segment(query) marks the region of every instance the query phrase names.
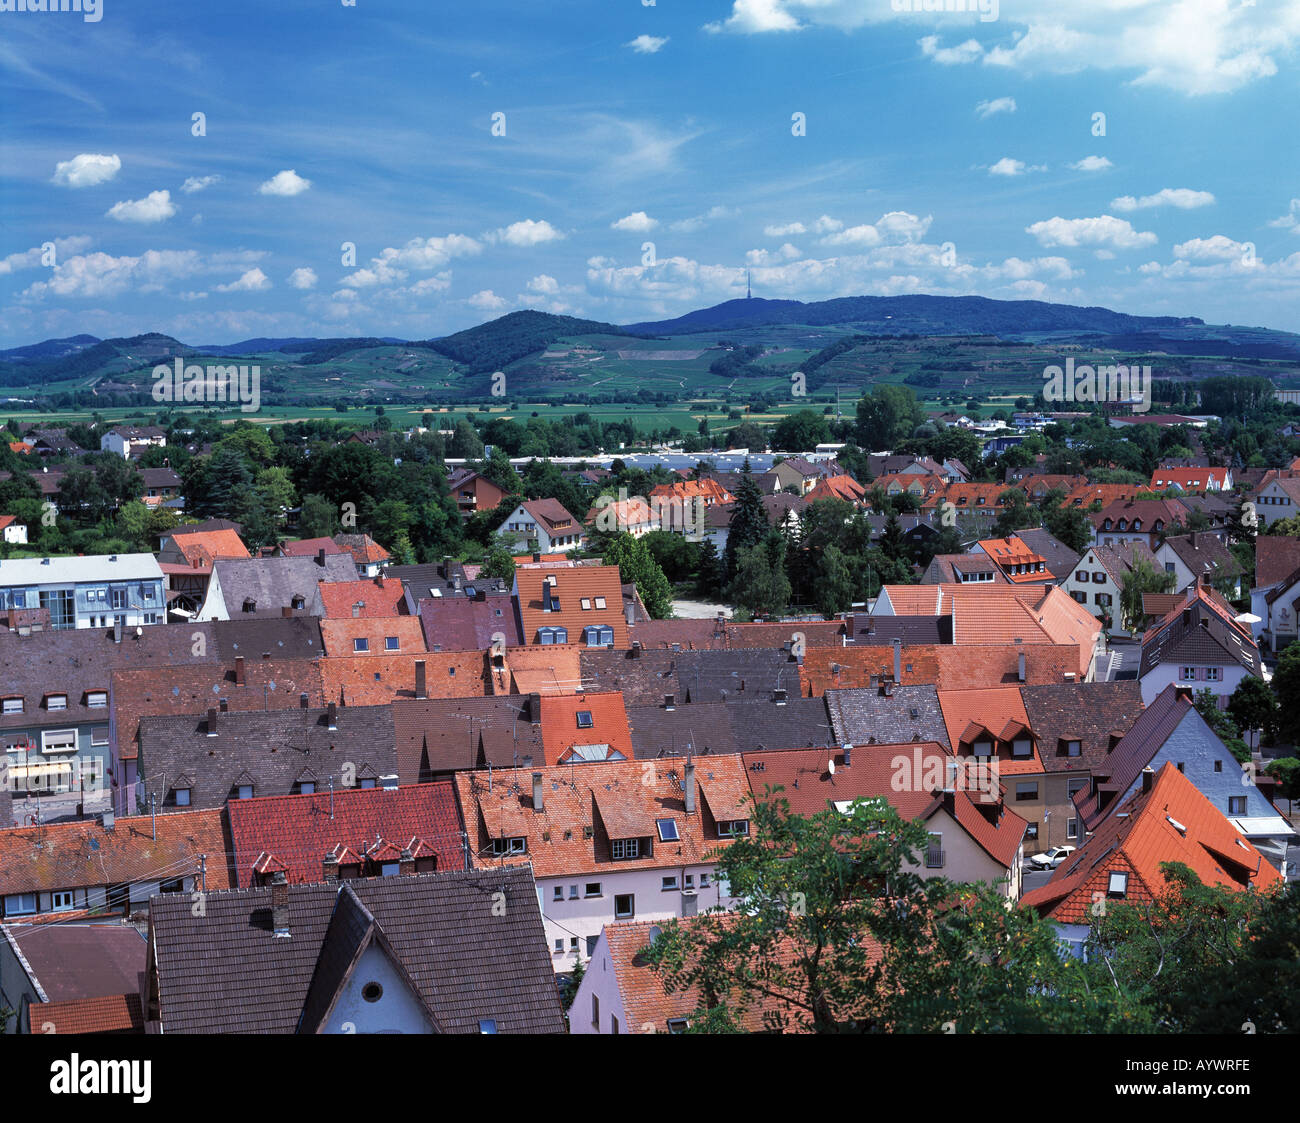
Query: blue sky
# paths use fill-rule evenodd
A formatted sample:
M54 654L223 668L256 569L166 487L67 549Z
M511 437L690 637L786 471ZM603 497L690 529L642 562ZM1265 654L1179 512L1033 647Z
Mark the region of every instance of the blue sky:
M453 4L391 0L192 3L102 0L99 13L8 11L24 0L0 0L0 346L83 332L105 337L158 330L195 344L260 336L441 335L528 306L616 322L671 316L742 295L747 264L758 296L815 300L847 295L922 292L1041 299L1300 331L1300 147L1295 143L1300 0L970 0L971 11L923 12L924 0L608 0ZM205 114L206 136L193 136L192 114Z

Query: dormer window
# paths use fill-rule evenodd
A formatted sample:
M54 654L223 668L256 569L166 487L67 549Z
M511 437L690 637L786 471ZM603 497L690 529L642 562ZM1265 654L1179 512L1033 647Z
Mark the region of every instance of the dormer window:
M624 860L635 859L640 856L640 839L636 838L629 839L614 839L611 843L611 855L614 860Z
M249 784L243 784L238 786L237 791L237 797L240 799L251 799L253 796L253 785Z
M315 781L304 780L297 783L298 794L314 794L316 789Z
M977 757L987 757L992 755L992 741L975 741L972 746L973 755Z
M67 694L46 694L45 701L46 709L52 711L67 709Z
M1142 522L1140 518L1135 518L1132 523L1132 531L1140 531L1142 528Z
M246 613L253 613L256 609L256 601L252 598L246 598L243 602L242 611Z
M721 838L748 836L749 820L735 820L733 821L719 821L717 825L718 835Z
M522 854L527 852L527 841L525 837L509 837L507 838L493 838L492 843L492 850L493 856L500 857L515 854Z
M6 715L23 713L25 708L25 702L23 697L8 697L3 699L3 703L0 709Z
M107 704L107 691L88 691L86 698L86 703L89 708L104 708Z
M305 598L301 595L294 595L291 599L291 609L298 610L305 608Z
M1018 758L1027 758L1031 756L1032 750L1031 740L1026 737L1014 739L1012 746L1013 757Z
M187 807L191 805L191 789L188 787L178 787L174 789L175 805L179 807Z
M1066 743L1066 755L1070 757L1077 757L1081 755L1081 740L1068 740Z

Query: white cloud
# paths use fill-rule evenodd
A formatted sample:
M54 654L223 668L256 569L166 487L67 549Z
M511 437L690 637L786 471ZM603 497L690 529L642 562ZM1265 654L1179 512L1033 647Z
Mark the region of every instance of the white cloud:
M175 215L178 209L171 201L169 190L152 191L145 199L117 202L105 215L118 221L145 224L150 224L163 221Z
M972 62L983 56L983 47L974 39L969 39L953 47L940 47L938 36L931 35L922 38L918 42L924 55L943 65L958 65Z
M57 164L52 181L56 184L73 188L84 188L112 180L121 168L121 160L117 155L87 154L80 154L67 161L62 161Z
M1113 166L1112 162L1105 156L1090 155L1068 165L1073 170L1088 172L1107 170Z
M451 272L442 272L430 277L425 278L411 286L406 291L410 294L416 296L424 296L434 293L446 292L451 287Z
M527 247L563 239L565 235L557 230L546 220L536 221L529 219L516 222L485 236L486 241L501 241L513 246Z
M526 286L529 292L545 295L553 295L558 293L560 287L558 281L553 277L546 274L541 274L531 279Z
M656 219L651 218L643 211L631 213L620 219L610 224L612 229L628 232L644 233L652 230L659 225Z
M181 190L187 194L192 194L203 190L207 187L222 180L221 175L208 175L200 177L188 177L182 185Z
M36 246L24 252L11 254L0 260L0 276L24 270L41 267L45 251L42 246ZM56 238L53 242L55 253L55 265L69 257L77 254L90 246L93 240L87 236L75 236L64 238Z
M295 169L281 170L274 176L261 184L258 189L258 194L286 197L290 197L298 195L309 189L311 185L311 181L297 175Z
M387 247L365 267L343 279L343 283L354 288L395 285L406 281L409 271L426 272L445 267L453 258L477 255L483 250L481 244L471 237L458 234L413 239L400 248Z
M669 37L656 37L643 33L624 45L630 47L637 53L650 54L656 53L669 41Z
M874 224L863 224L840 230L823 238L821 244L829 246L870 247L883 243L916 242L928 229L932 221L931 215L922 218L908 212L896 211L885 214Z
M216 286L216 291L224 293L237 292L253 292L264 291L272 287L269 279L260 268L255 267L246 271L235 281L227 284Z
M474 307L483 311L497 311L507 307L508 302L490 290L481 290L468 298L467 303Z
M137 257L116 257L100 252L72 257L60 262L48 279L31 285L22 295L27 299L41 300L47 295L70 298L94 298L114 296L132 287L156 289L170 281L194 276L212 268L212 260L206 261L195 251L151 250Z
M812 228L815 233L822 234L834 232L843 229L843 222L826 215L823 215L817 219Z
M1105 246L1115 249L1128 249L1155 243L1158 239L1154 233L1136 231L1128 221L1109 215L1104 215L1093 218L1067 219L1058 216L1026 226L1026 232L1032 235L1045 247L1062 246L1066 247Z
M1047 170L1044 165L1028 165L1024 162L1010 157L1004 157L988 168L990 175L1009 177L1014 177L1034 172Z
M1194 238L1182 243L1175 244L1173 248L1174 256L1180 259L1196 261L1225 261L1238 260L1246 253L1246 245L1228 238L1223 235L1215 235L1207 239Z
M788 6L783 0L734 0L732 14L726 21L704 24L704 30L714 33L727 32L746 34L776 31L787 31L798 30L802 26L797 19L784 9Z
M1295 233L1300 234L1300 199L1291 199L1289 205L1288 213L1268 222L1269 227L1288 229Z
M769 225L764 228L763 232L766 237L785 237L791 235L803 235L807 230L801 222L794 222L782 225Z
M975 109L976 114L982 118L986 118L1001 113L1016 113L1017 105L1014 98L1008 96L990 100L979 101Z
M1213 193L1182 188L1174 189L1166 188L1154 194L1141 197L1125 196L1114 199L1110 205L1114 209L1126 212L1169 205L1181 209L1191 209L1215 204L1216 200Z
M739 210L719 205L711 208L708 212L671 223L669 229L675 232L684 233L690 233L695 232L703 228L709 223L716 220L735 216L739 214Z
M293 289L306 290L314 288L318 282L318 277L312 269L307 267L301 267L294 270L288 278L288 283Z
M787 242L775 251L760 249L748 251L746 255L746 262L751 265L764 265L777 264L781 262L795 260L803 256L798 248Z

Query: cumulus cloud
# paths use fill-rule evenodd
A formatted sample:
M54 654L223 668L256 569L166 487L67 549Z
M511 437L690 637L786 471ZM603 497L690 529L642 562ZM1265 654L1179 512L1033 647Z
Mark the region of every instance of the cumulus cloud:
M1107 157L1094 155L1090 155L1068 165L1073 170L1089 172L1106 170L1114 166Z
M795 260L803 256L798 248L787 242L774 252L763 249L749 250L746 255L746 262L751 265L766 265Z
M826 215L821 215L812 226L813 232L820 234L831 233L843 229L843 222Z
M454 234L450 235L411 239L402 247L387 247L365 267L344 278L343 283L353 288L400 284L406 280L410 271L425 272L443 268L455 258L473 256L483 251L481 244L469 236Z
M200 177L188 177L182 185L181 191L187 194L191 194L196 193L215 183L221 181L222 177L219 175L208 175Z
M787 4L782 0L734 0L732 15L724 21L716 21L704 25L704 30L713 33L729 32L744 34L798 30L802 26L797 19L786 10Z
M161 222L175 215L178 209L171 201L169 190L153 191L143 199L117 202L105 215L118 221L145 224Z
M1176 258L1197 261L1227 261L1239 259L1246 253L1246 244L1235 241L1223 235L1215 235L1207 239L1195 238L1174 245L1173 252Z
M990 175L1009 177L1014 177L1034 172L1047 170L1044 165L1028 165L1024 162L1010 157L1004 157L988 168Z
M740 213L737 209L719 205L711 208L707 212L671 223L668 229L680 233L693 233L703 228L713 221L724 218L733 217Z
M624 45L630 47L637 53L650 54L656 53L669 41L668 37L656 37L643 33Z
M293 289L306 290L314 288L318 282L318 277L312 269L307 267L301 267L294 270L288 278L288 283Z
M1288 212L1276 219L1270 221L1268 225L1271 227L1291 230L1294 233L1300 234L1300 199L1291 199L1289 205Z
M467 303L476 308L483 311L497 311L507 307L508 302L490 290L481 290L468 298Z
M1174 189L1166 188L1154 194L1137 198L1133 196L1122 196L1111 201L1111 208L1125 212L1159 207L1167 205L1182 209L1191 209L1211 205L1216 202L1215 196L1209 192L1180 188Z
M1015 113L1018 105L1013 97L1007 96L989 100L983 100L976 105L975 112L980 118L986 118L1001 113Z
M451 272L442 272L421 280L405 290L410 294L418 297L447 291L451 285Z
M1045 247L1076 247L1103 246L1115 249L1127 249L1153 244L1158 240L1154 232L1137 232L1128 221L1109 215L1102 215L1094 218L1066 219L1058 216L1026 226L1026 232L1033 236Z
M70 160L57 163L52 181L57 185L75 188L84 188L112 180L121 168L121 159L115 154L110 155L98 154L78 154Z
M769 225L764 228L763 232L766 237L785 237L791 235L803 235L807 230L801 222L794 222L782 225Z
M269 279L260 268L255 267L246 271L235 281L230 283L216 286L216 291L224 293L239 292L255 292L267 290L272 287Z
M23 252L10 254L0 260L0 275L7 275L19 271L41 267L45 256L45 247L37 246ZM90 246L92 239L86 235L54 239L54 266L68 257L79 253Z
M117 257L101 252L74 256L63 261L54 269L49 279L32 284L22 295L25 299L40 300L48 295L70 298L97 298L114 296L132 287L155 289L171 281L192 277L212 267L211 261L205 261L196 251L150 250L137 257L127 256Z
M299 176L293 168L281 171L261 184L258 188L258 194L286 197L296 196L311 188L311 181Z
M642 233L651 231L659 225L657 221L649 216L643 211L631 213L620 219L610 224L612 229L628 232Z
M940 47L938 36L930 35L917 41L924 55L943 65L958 65L972 62L983 56L983 48L977 40L969 39L953 47Z
M553 295L558 293L560 287L556 278L546 274L541 274L532 278L527 285L528 291L544 295Z
M528 219L513 223L490 234L484 236L487 241L499 241L518 247L529 247L563 239L565 235L545 220L536 221Z
M916 242L928 229L932 221L931 215L922 218L908 212L897 211L884 214L875 224L862 224L843 229L841 223L834 222L837 232L828 234L821 239L823 246L870 247L886 242Z

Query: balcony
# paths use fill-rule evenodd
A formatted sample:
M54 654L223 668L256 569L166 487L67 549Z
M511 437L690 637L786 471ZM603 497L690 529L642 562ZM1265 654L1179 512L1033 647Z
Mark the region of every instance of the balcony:
M927 849L925 864L927 869L942 869L945 865L945 853L944 849L931 847Z

